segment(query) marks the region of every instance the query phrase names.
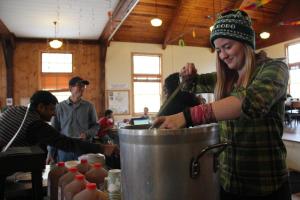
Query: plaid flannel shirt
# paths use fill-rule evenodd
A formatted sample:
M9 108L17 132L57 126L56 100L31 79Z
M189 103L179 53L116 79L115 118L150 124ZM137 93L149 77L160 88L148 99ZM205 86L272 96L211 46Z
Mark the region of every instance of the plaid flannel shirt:
M261 196L269 194L278 189L287 179L288 174L286 163L286 150L282 140L283 128L284 104L289 76L288 68L285 63L274 60L266 60L263 64L258 65L247 88L239 87L234 87L231 95L236 97L242 100L242 109L240 117L234 120L219 121L220 133L220 141L231 141L232 145L228 146L223 153L220 154L219 161L220 182L225 191L233 193L254 196ZM213 92L216 81L216 73L204 74L198 76L195 88L195 92Z

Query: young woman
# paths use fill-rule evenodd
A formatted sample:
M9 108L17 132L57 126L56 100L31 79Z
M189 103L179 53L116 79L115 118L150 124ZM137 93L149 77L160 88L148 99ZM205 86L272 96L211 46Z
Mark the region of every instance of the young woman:
M210 104L201 105L189 108L178 114L156 118L155 123L162 128L178 128L215 122L219 123L220 141L230 141L231 143L219 157L220 168L221 200L228 200L266 199L275 200L291 200L288 182L288 173L286 163L286 150L281 138L283 133L284 104L289 76L288 67L282 62L267 58L263 53L255 55L255 33L251 26L251 20L245 12L238 10L225 12L217 19L210 37L211 42L217 53L217 62L216 73L197 75L195 65L189 62L181 71L181 75L187 80L194 76L195 85L194 92L214 92L216 101Z

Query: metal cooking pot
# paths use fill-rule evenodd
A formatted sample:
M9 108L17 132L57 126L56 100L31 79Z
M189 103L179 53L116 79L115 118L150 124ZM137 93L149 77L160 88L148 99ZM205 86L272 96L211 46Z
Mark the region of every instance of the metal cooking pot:
M227 143L223 143L219 144L217 123L201 126L195 128L171 130L163 129L149 129L145 126L136 126L128 127L119 130L121 160L122 172L121 170L122 200L184 200L215 200L219 199L219 189L218 176L216 172L216 156L223 150ZM211 151L208 150L215 149Z

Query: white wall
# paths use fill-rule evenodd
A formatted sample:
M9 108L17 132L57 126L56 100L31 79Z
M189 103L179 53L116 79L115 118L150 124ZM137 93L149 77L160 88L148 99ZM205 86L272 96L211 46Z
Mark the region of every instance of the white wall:
M215 71L215 54L210 52L210 48L190 47L181 47L172 45L168 45L164 51L161 45L155 44L138 43L116 42L112 42L108 48L107 52L106 65L106 86L108 90L110 83L126 83L131 84L131 53L147 53L162 54L162 73L164 78L171 73L179 71L187 62L194 62L196 66L200 73L209 72Z
M161 45L155 44L136 43L118 42L111 42L111 43L107 50L106 65L106 89L113 89L110 87L114 85L114 89L129 89L131 94L131 66L132 62L131 59L132 53L153 53L162 55L162 74L164 79L170 74L178 71L188 62L193 62L196 66L199 73L206 73L210 72L215 71L215 53L211 53L210 48L190 47L181 47L172 45L168 45L164 51ZM132 103L130 104L131 114L132 112ZM119 116L123 118L131 116L129 116ZM130 96L130 101L132 102L132 96Z

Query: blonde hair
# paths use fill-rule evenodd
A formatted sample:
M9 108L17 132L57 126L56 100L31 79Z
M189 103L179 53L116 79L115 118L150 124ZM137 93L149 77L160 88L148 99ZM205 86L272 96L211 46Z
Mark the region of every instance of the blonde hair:
M217 100L219 100L228 96L232 90L235 83L238 79L238 72L235 70L229 69L227 65L221 60L220 59L218 55L217 56L217 65L216 69L217 73L217 81L214 93L216 101ZM245 75L240 85L246 88L248 85L255 68L255 53L252 48L248 45L247 44L243 44L243 49L245 57L245 62L243 68L245 68Z

